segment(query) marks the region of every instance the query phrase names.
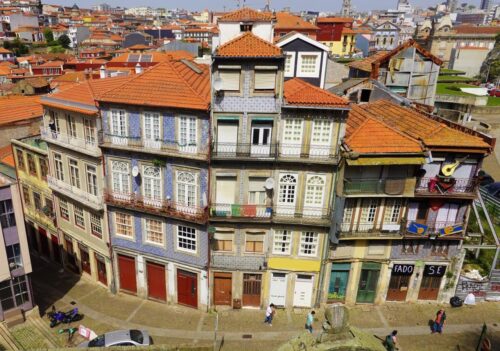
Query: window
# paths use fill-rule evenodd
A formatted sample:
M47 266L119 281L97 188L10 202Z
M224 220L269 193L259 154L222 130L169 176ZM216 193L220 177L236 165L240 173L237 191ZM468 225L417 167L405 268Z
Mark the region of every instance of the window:
M27 301L29 301L28 286L27 288L26 280L26 276L24 275L22 276L16 277L12 279L14 294L14 298L17 306L19 306L23 304Z
M254 80L255 78L254 85L254 89L257 90L267 90L274 91L275 87L276 77L276 71L272 70L256 70L255 73Z
M298 119L284 119L285 122L283 134L283 144L300 144L302 140L302 124L303 126L302 120Z
M54 211L53 204L52 200L46 197L45 198L45 203L44 212L46 216L51 217L53 216Z
M285 77L292 77L294 76L295 66L295 53L291 52L293 53L286 53L285 66L285 68L284 73Z
M196 252L197 248L196 243L197 245L196 229L194 228L183 226L177 226L177 249L183 251L192 252Z
M299 255L302 256L316 256L317 254L318 242L318 233L314 232L302 232L301 235L300 240L300 244Z
M266 197L267 199L265 185L266 178L256 177L250 177L249 180L249 187L248 204L262 205L266 205Z
M79 168L78 163L77 161L73 159L69 159L70 180L72 186L74 186L78 188L80 188Z
M362 223L371 223L375 222L375 216L377 211L378 199L364 199L362 203L361 222Z
M6 246L6 248L7 258L9 266L9 268L11 271L15 269L19 268L23 266L22 261L20 245L18 244L12 244L14 245Z
M245 248L245 252L256 253L262 253L264 250L264 235L260 234L248 234L246 235Z
M344 211L342 221L342 226L341 230L343 231L347 231L350 229L353 216L356 205L357 199L349 198L345 201Z
M29 206L31 204L29 192L29 188L25 185L23 185L22 188L22 193L24 201L25 206Z
M313 121L313 123L311 143L315 145L322 145L329 146L331 142L330 143L332 132L332 122L328 120L324 119L317 119Z
M306 187L305 202L305 206L318 207L322 207L326 180L324 176L308 176Z
M87 181L87 189L88 193L89 193L96 196L98 195L97 178L97 171L95 166L90 165L86 165Z
M91 233L95 236L99 238L102 238L102 227L101 218L100 216L93 213L90 213Z
M47 179L48 169L47 159L45 158L39 158L40 165L41 177L44 181L45 180Z
M35 159L33 155L28 153L27 155L28 165L28 170L31 175L36 176L37 176L37 171L36 166Z
M150 219L146 219L145 221L146 235L146 241L151 243L163 245L164 241L164 237L162 227L162 222L157 220Z
M290 254L291 244L291 231L287 230L275 230L274 232L273 243L273 254L281 254L285 255Z
M69 221L69 206L67 201L62 199L59 199L59 202L60 216L64 219Z
M76 130L76 125L75 118L70 115L66 115L67 129L68 135L71 137L76 138L77 135Z
M93 119L85 118L84 121L84 128L85 140L87 144L90 144L95 145L96 143L96 130Z
M384 215L384 223L398 223L400 219L400 216L402 207L402 203L401 199L388 199L386 202L386 207Z
M232 251L233 243L233 235L235 234L215 233L214 236L215 243L214 248L215 251L224 251L228 252Z
M161 132L160 119L160 115L157 113L145 113L144 116L144 138L149 141L157 141L161 140L160 136Z
M160 202L162 198L161 193L161 172L160 167L148 166L143 166L143 185L144 197L153 200L160 200Z
M297 175L289 174L285 174L280 176L279 192L278 199L279 203L286 204L295 204L295 200L297 181Z
M34 206L37 211L42 211L42 204L41 195L39 193L35 192L33 192Z
M418 241L414 240L407 240L403 239L402 242L402 249L401 254L417 254L419 249L419 246Z
M195 117L186 117L184 116L179 118L179 145L186 148L190 146L196 146L197 140L197 122Z
M59 154L54 154L54 162L55 168L56 178L61 181L64 181L64 173L63 169L62 156Z
M4 311L10 310L11 309L15 307L14 299L11 285L10 284L10 280L6 280L0 283L0 303L3 310Z
M228 91L239 91L240 89L240 74L241 74L240 70L220 70L219 73L219 77L222 83L221 90Z
M85 225L84 212L83 208L75 205L73 206L74 210L74 214L75 224L83 229L85 229Z
M190 172L177 172L177 197L176 199L179 204L189 206L196 206L197 201L196 200L196 175Z
M252 30L252 24L240 24L240 32L251 32Z
M126 137L127 135L127 129L126 124L125 111L121 110L112 110L111 113L111 133L113 136L117 136Z
M298 63L298 77L318 77L319 73L320 64L319 66L320 53L306 53L308 54L302 53L304 54L299 54Z
M437 240L432 243L431 251L431 255L438 256L447 255L449 251L449 245L450 245L449 241Z
M128 194L130 191L130 176L129 165L127 162L119 161L112 161L112 189L114 193Z
M17 162L18 168L19 169L23 171L25 171L25 168L24 155L22 150L16 149Z
M127 237L131 237L133 236L132 225L132 216L127 214L117 212L115 215L116 235L119 235Z

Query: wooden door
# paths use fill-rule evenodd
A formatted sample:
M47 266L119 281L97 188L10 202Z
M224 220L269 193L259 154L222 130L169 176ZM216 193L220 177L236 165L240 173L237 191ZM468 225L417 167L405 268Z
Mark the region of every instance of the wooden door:
M232 273L214 273L214 305L232 305Z
M148 293L149 298L163 301L167 301L166 290L166 282L165 267L164 265L148 262L146 264L147 275Z
M361 275L358 288L357 301L359 303L373 303L375 299L376 290L378 281L379 274L379 270L364 269L361 271Z
M72 240L69 238L65 237L66 253L67 262L70 269L77 273L79 273L79 271L76 262L75 254L74 252Z
M41 251L42 255L47 256L45 257L50 257L50 252L48 240L47 235L47 231L42 228L38 228L39 236L41 247Z
M60 264L61 262L61 256L58 238L54 235L51 235L52 248L53 254L53 260L58 263Z
M98 276L98 280L102 283L106 285L107 285L107 275L106 266L104 258L99 256L100 255L95 254L96 264Z
M422 282L421 283L419 292L418 299L423 300L436 300L438 296L442 277L423 276Z
M243 306L259 307L261 299L261 282L262 274L244 274L243 283L243 291L242 302Z
M136 272L135 263L135 258L122 255L118 255L118 262L120 285L120 290L131 293L136 294L137 292Z
M81 268L82 270L90 275L91 273L90 257L88 252L87 249L81 246L79 247L80 251L81 263Z
M178 303L181 304L197 308L198 306L197 283L197 275L198 274L182 270L177 270L177 287Z
M410 278L412 276L406 275L398 275L392 274L390 281L386 299L388 301L405 301L406 299Z

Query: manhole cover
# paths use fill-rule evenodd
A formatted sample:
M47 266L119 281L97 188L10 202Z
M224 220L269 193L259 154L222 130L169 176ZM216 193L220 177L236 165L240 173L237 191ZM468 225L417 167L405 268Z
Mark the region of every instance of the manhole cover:
M243 334L242 337L244 339L252 339L253 335L252 337L252 334Z

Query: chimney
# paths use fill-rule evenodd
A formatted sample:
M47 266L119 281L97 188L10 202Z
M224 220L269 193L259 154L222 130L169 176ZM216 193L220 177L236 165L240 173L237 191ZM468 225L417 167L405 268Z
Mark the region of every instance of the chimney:
M106 69L104 65L101 65L99 72L100 70L100 79L102 79L106 78Z
M135 72L136 74L140 74L144 71L143 70L140 64L138 62L135 67Z

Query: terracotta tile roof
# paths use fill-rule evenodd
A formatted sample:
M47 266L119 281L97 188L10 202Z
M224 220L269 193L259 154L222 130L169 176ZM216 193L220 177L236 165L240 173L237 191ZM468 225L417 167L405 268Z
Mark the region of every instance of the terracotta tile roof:
M0 47L0 54L6 54L8 53L12 54L12 51L9 50L2 47Z
M340 23L351 22L351 24L354 20L353 18L347 17L320 17L318 18L317 19L317 23Z
M147 50L151 48L152 47L150 47L146 45L141 44L138 44L128 47L129 50Z
M6 66L0 66L0 76L5 76L10 74L11 72L11 71L10 67Z
M39 96L8 96L4 97L0 97L0 126L36 118L41 118L43 114L43 111Z
M244 8L231 12L219 17L218 22L265 22L272 21L273 17L272 13L266 12L260 12L250 8L244 6Z
M282 57L282 49L258 37L251 32L245 32L245 33L218 47L216 51L216 56L221 57Z
M466 25L462 25L460 26L456 26L454 29L455 32L459 34L492 34L494 35L500 33L500 26L478 26Z
M389 51L379 51L374 54L368 57L361 60L359 60L353 61L348 64L349 67L355 68L362 71L371 72L372 70L372 64L389 53Z
M359 107L370 115L370 116L383 122L387 125L415 139L420 140L427 146L440 148L451 147L455 148L459 147L477 149L489 149L490 145L481 138L477 136L451 127L437 120L431 118L411 108L403 107L389 101L384 100L380 100L376 102L363 105Z
M300 17L294 15L287 12L276 12L276 19L275 30L285 29L294 30L317 30L318 28L317 26L309 22L304 20Z
M12 167L15 167L15 163L12 151L11 145L10 144L6 146L1 148L0 149L0 162L1 162L8 165Z
M151 51L149 52L142 53L142 55L151 55L151 62L157 62L155 63L167 61L173 57L177 55L176 51L166 52ZM131 58L137 58L137 55L140 55L140 53L135 53L127 52L114 58L109 61L111 67L115 63L129 63L131 62L135 64L138 61L130 61ZM192 55L189 55L189 58L192 58ZM188 58L184 56L180 58ZM186 51L181 51L184 53Z
M208 110L210 103L210 82L209 67L206 65L198 65L191 61L183 60L168 60L150 68L141 74L130 78L127 82L116 88L99 95L98 100L104 102L110 102L149 106L168 107L202 110Z
M285 100L288 105L295 105L317 107L348 107L349 103L348 101L340 97L320 88L306 82L298 78L294 78L284 82L284 96Z
M64 62L62 61L51 61L32 67L35 68L43 68L58 67L62 67L64 64Z

